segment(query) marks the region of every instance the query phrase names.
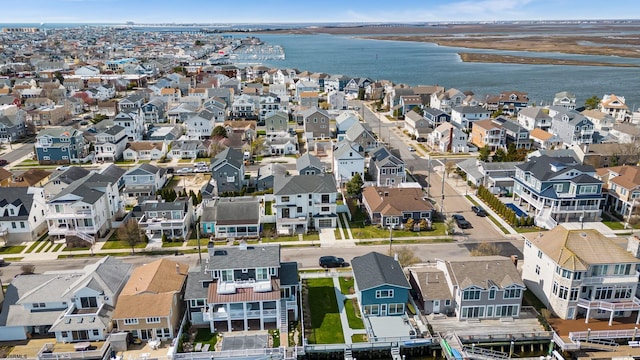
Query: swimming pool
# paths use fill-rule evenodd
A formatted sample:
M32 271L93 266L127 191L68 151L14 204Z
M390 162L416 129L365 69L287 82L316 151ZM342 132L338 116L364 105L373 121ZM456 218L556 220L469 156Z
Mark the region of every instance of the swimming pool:
M506 206L514 211L517 217L526 217L527 215L527 213L526 213L516 206L515 204L511 203L505 203Z

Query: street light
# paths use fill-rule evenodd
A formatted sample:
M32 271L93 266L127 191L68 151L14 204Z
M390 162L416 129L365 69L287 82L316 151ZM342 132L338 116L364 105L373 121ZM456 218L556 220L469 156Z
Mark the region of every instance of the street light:
M392 253L392 235L393 225L389 225L389 254L391 257Z

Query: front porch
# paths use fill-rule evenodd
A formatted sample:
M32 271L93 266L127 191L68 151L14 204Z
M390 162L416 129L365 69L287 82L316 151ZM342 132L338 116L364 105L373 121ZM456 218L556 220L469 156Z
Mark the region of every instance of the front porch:
M591 312L591 310L595 310L598 312L607 312L609 315L608 325L612 327L615 314L623 315L627 313L627 317L631 318L630 314L634 311L638 311L635 320L635 325L640 324L640 299L634 297L632 300L620 302L611 302L599 300L595 300L579 299L577 305L580 308L586 309L585 320L585 324L589 323Z

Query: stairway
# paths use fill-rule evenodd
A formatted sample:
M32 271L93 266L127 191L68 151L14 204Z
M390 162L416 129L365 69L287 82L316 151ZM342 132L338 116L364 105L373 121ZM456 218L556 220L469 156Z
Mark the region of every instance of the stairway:
M391 350L391 354L392 360L402 360L402 357L400 353L400 347L396 346L398 347L392 347Z
M580 341L580 349L592 349L606 351L616 351L619 345L613 340L608 340L601 339L597 340L584 340Z
M286 347L288 343L288 312L285 299L280 299L280 308L279 329L280 333L281 345Z
M95 237L86 233L78 231L72 230L67 230L65 233L65 237L72 236L74 236L91 244L91 245L95 244Z
M557 225L557 221L552 218L551 213L551 208L544 208L539 211L539 212L534 221L535 225L546 229L552 229L556 227Z

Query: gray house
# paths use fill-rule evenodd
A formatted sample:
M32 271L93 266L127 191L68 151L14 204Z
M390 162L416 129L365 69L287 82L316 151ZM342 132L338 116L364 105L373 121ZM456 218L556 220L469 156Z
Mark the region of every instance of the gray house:
M300 157L296 161L296 168L299 175L314 175L321 174L325 172L326 166L320 159L308 153L306 153Z
M123 177L124 179L125 187L122 194L126 205L132 205L137 203L138 197L143 196L147 197L155 195L157 191L163 187L167 180L167 172L166 168L161 168L147 163L143 163L138 166L126 172Z
M260 236L260 200L251 196L246 197L220 198L215 199L202 208L202 215L200 221L201 230L203 235L212 236L225 239L230 238L238 238L249 237L254 238Z
M271 112L265 115L265 126L267 134L271 133L275 133L284 132L288 131L288 124L289 118L287 113L283 111L274 111L276 112Z
M330 117L329 113L316 107L312 107L303 111L298 114L303 118L304 130L307 138L317 138L322 139L331 137L330 121Z
M372 131L362 123L358 122L352 125L345 133L345 138L351 142L358 144L363 150L366 153L370 152L378 146L378 141L374 136Z
M284 176L287 171L283 165L275 163L270 163L266 165L259 168L256 183L256 188L258 191L262 191L274 188L274 178L279 175Z
M392 186L406 181L405 164L403 160L391 153L390 150L383 146L379 146L370 153L370 159L368 171L369 174L376 183L377 186Z
M211 162L212 176L212 180L214 188L214 192L219 195L225 192L239 192L244 184L244 169L243 154L239 151L232 148L227 148L213 158Z
M26 111L22 110L18 110L14 113L10 114L9 112L5 113L0 112L0 142L13 142L25 136L26 134L25 120L26 118Z
M549 113L552 118L552 122L550 130L551 133L561 138L566 147L570 147L574 145L590 144L593 143L594 127L593 123L586 117L580 113L574 110L568 110L563 107L551 107Z

